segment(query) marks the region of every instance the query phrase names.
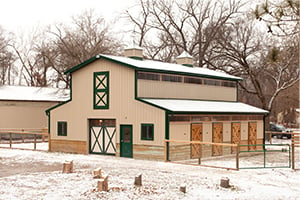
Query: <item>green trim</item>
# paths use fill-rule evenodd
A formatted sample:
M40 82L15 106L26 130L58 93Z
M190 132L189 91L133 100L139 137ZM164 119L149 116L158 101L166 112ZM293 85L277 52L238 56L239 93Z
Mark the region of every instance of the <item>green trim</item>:
M109 109L109 77L109 71L104 71L106 72L94 72L93 79L93 108L96 109Z
M48 120L48 134L52 133L51 132L50 128L51 129L50 123L51 121L50 112L49 112L47 113L46 113Z
M136 60L143 60L143 58L141 57L133 56L128 57Z
M146 140L153 141L154 139L154 124L146 123L142 123L141 126L141 140ZM152 133L148 133L148 128L147 129L146 137L143 137L143 127L150 127L152 128ZM149 135L152 135L152 137L149 137Z
M183 66L190 67L195 67L191 64L182 64Z
M57 135L60 136L67 136L67 128L68 130L67 125L67 121L58 121L57 124Z
M134 88L135 92L134 90L135 94L133 95L135 95L135 99L138 99L138 72L139 71L135 70L135 84Z
M84 67L89 64L100 58L100 55L95 55L97 56L92 57L78 65L75 66L65 71L64 74L67 74L72 73L82 68L83 67Z
M133 156L133 126L130 124L120 124L120 157L127 157L132 158ZM124 134L123 136L123 131L125 127L129 127L130 129L130 141L129 143L125 143L123 142L124 138L123 139ZM124 145L130 145L130 153L127 155L126 153L128 152L123 152Z

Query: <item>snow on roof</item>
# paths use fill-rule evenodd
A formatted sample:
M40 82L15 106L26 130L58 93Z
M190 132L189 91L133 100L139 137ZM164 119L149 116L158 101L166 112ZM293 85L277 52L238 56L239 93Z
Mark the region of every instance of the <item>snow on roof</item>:
M70 91L67 89L52 88L44 87L38 87L18 86L0 86L0 100L14 100L35 101L65 101L69 99L70 97Z
M183 51L179 56L176 57L178 58L193 58L187 51Z
M211 113L237 113L266 114L269 112L267 111L259 108L246 104L239 102L232 102L214 101L192 100L185 100L165 99L141 99L146 102L162 108L173 112L188 112Z
M124 57L108 55L99 54L101 59L101 57L105 58L122 63L126 65L130 65L135 67L139 69L149 70L170 71L168 72L179 73L185 73L199 75L212 77L237 80L243 80L239 77L227 74L223 72L212 70L206 68L194 67L189 67L182 65L173 63L169 63L143 59L145 60L139 60L126 57Z

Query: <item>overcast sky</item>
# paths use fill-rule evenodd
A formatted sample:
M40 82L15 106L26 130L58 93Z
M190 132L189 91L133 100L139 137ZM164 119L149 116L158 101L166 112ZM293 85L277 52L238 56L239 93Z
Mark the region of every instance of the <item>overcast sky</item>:
M44 25L52 24L56 22L67 22L73 16L79 14L83 11L92 8L96 10L100 14L105 17L106 21L111 21L122 12L124 12L126 9L134 4L135 0L5 0L0 2L0 25L5 29L9 31L18 32L39 25L43 26Z

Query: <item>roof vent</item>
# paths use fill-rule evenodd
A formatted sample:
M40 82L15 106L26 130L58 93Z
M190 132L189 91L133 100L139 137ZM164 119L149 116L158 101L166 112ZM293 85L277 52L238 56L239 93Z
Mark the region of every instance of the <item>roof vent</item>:
M193 67L193 58L188 52L184 51L177 57L176 58L176 63L179 64L190 67Z
M143 48L133 45L135 46L129 47L127 47L124 51L124 56L127 57L139 60L143 60Z

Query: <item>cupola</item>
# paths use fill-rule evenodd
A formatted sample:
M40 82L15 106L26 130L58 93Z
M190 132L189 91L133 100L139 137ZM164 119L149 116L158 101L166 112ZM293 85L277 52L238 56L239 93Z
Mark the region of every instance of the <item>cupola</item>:
M179 64L190 67L193 67L193 58L188 52L184 51L180 54L180 55L176 57L176 63Z
M125 49L124 50L124 56L127 57L139 60L143 60L143 48L142 48L138 46L134 45L135 46L128 47Z

